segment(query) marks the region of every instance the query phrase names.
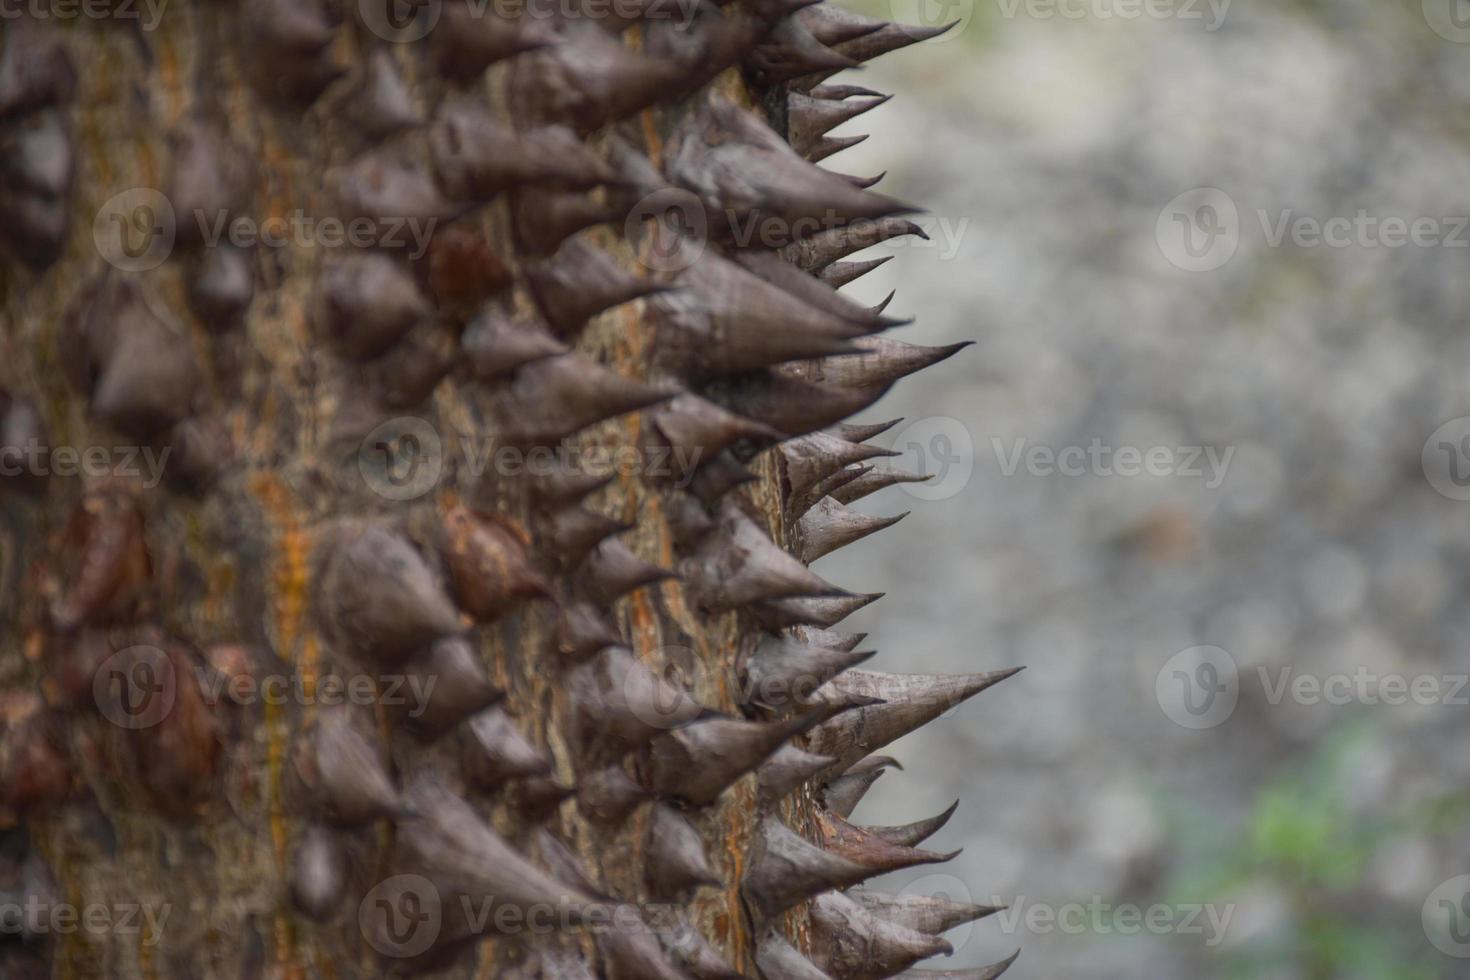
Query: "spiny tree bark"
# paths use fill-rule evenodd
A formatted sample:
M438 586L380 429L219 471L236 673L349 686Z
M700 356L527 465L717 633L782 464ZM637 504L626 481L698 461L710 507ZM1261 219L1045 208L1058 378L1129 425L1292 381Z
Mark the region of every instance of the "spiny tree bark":
M842 256L914 228L900 204L813 163L846 144L824 133L881 101L830 74L934 33L786 0L505 9L463 1L173 0L161 9L97 3L89 16L8 18L0 58L0 294L5 358L0 359L0 627L1 976L70 978L443 977L885 977L948 948L938 933L989 910L852 889L872 875L942 858L917 847L949 814L901 828L858 828L845 819L886 761L869 753L1007 675L939 677L858 671L860 637L832 627L866 601L814 576L802 564L886 525L843 505L912 476L872 466L880 426L841 424L904 375L950 355L879 336L897 323L835 291L874 265Z

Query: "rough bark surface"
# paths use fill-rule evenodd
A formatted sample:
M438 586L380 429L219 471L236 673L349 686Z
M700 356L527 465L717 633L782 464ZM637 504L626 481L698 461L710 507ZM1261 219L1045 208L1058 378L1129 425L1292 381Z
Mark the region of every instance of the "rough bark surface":
M512 192L444 208L423 257L388 252L434 306L403 336L350 357L323 329L323 279L350 248L298 240L242 250L254 295L237 318L196 295L218 252L191 239L192 215L177 214L177 243L154 268L119 268L106 244L147 240L150 197L108 203L130 189L169 189L177 202L193 151L210 156L204 198L257 223L347 217L340 190L362 160L391 152L427 168L434 124L452 99L469 96L508 127L523 126L526 107L512 98L517 58L448 81L430 46L383 41L346 4L325 10L286 2L172 0L152 31L126 20L5 21L4 54L13 62L59 45L75 68L73 89L38 109L5 109L0 81L0 122L14 134L43 116L64 129L73 158L60 251L50 262L13 222L0 272L0 408L34 405L53 473L10 476L0 491L0 724L5 725L4 888L20 895L40 859L56 902L166 913L161 929L64 930L0 952L3 976L157 978L357 977L405 970L452 977L508 977L536 946L521 935L485 939L429 960L384 958L366 938L359 901L387 876L402 872L391 818L328 830L347 853L345 895L315 922L290 896L307 838L323 826L300 761L318 731L329 680L402 673L354 654L324 623L324 577L343 527L390 526L414 544L439 582L454 582L464 630L522 732L553 760L553 773L481 792L462 773L463 726L433 739L411 730L381 694L360 711L397 787L435 772L533 863L545 864L536 835L545 827L575 852L593 887L623 902L649 903L649 805L621 821L595 822L557 793L614 764L643 781L648 760L578 735L557 620L587 579L581 564L559 565L546 531L547 499L522 476L498 472L488 453L503 443L504 383L486 383L457 348L467 320L483 308L534 318L525 237L541 215ZM637 588L606 605L629 650L708 709L741 718L740 667L761 635L749 609L705 609L685 581L674 578ZM761 807L748 774L708 806L686 808L721 885L696 889L686 905L689 920L737 972L754 977L755 924L740 892ZM475 620L445 556L461 538L466 513L493 514L495 525L525 543L547 591ZM621 468L583 506L630 526L618 539L643 561L673 571L684 558L669 512L679 492L635 466ZM712 90L746 107L785 102L728 68L693 98L627 114L618 127L590 126L585 144L605 158L615 137L662 169L666 139ZM649 302L635 299L595 316L584 330L562 331L566 343L626 378L658 385ZM399 438L386 448L382 467L442 466L427 492L400 499L385 489L373 433L405 416L428 422L441 450L426 462ZM730 492L780 546L788 535L781 455L762 451L746 461L756 480ZM138 676L137 648L158 651L147 667L172 673L171 707L164 719L133 727L115 713ZM140 315L162 332L134 379L107 380L114 325ZM576 447L633 450L649 445L648 415L636 411L590 425L568 441ZM372 129L369 73L386 65L402 79L416 123ZM656 230L619 222L580 235L641 277L656 278L637 257ZM786 824L817 837L815 788L807 785L779 805ZM67 476L61 447L102 449L107 465ZM572 933L543 940L601 963L590 936ZM143 448L165 456L162 483L133 474ZM808 949L806 913L788 915L787 936ZM388 212L418 213L390 182ZM97 393L115 382L127 390L103 413ZM20 445L27 433L11 411L4 445ZM16 183L0 190L11 208L28 199ZM620 42L639 51L645 29L634 25ZM297 49L272 46L295 29ZM256 689L270 678L287 696Z

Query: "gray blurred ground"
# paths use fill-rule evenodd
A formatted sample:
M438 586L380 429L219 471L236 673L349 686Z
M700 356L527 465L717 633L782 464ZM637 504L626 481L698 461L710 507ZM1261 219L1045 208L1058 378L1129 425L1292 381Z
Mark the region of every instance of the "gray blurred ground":
M843 626L871 631L883 670L957 671L1026 664L1029 670L895 747L908 771L887 773L855 815L861 823L900 823L964 802L934 846L966 851L936 875L909 873L888 884L1043 906L1162 903L1177 921L1192 901L1232 909L1223 938L1176 928L1128 935L1111 912L1078 929L989 920L953 935L958 953L935 968L982 964L1023 948L1015 975L1034 978L1332 980L1470 977L1470 963L1431 946L1421 913L1441 882L1470 872L1470 832L1462 806L1470 783L1470 690L1455 704L1272 703L1259 671L1442 678L1469 671L1470 504L1435 492L1420 461L1426 438L1445 422L1470 414L1470 233L1451 219L1470 214L1470 46L1436 35L1418 5L1354 0L1308 5L1236 0L1213 32L1200 20L1036 17L1006 0L976 0L958 37L889 56L853 79L899 98L838 131L874 137L824 163L847 173L890 172L880 190L928 206L932 243L889 248L898 258L848 290L872 302L896 287L894 312L919 316L896 336L919 344L975 339L978 345L899 388L866 415L918 422L895 447L947 467L937 502L889 489L859 505L878 514L915 509L904 525L824 559L818 570L840 585L890 594ZM1325 745L1347 745L1328 782L1336 800L1303 833L1331 860L1352 841L1352 866L1327 888L1238 855L1261 825L1261 792L1285 774L1318 769ZM1204 475L1005 474L1019 440L1024 447L1208 447L1231 456L1217 487ZM1224 649L1238 669L1238 705L1218 726L1193 731L1172 721L1155 683L1172 656L1202 644ZM1158 237L1159 215L1176 195L1202 186L1222 190L1240 215L1234 256L1210 272L1177 269L1178 244ZM1433 218L1444 242L1393 247L1361 236L1343 247L1270 242L1266 228L1289 216ZM1365 947L1328 972L1307 945L1323 935Z

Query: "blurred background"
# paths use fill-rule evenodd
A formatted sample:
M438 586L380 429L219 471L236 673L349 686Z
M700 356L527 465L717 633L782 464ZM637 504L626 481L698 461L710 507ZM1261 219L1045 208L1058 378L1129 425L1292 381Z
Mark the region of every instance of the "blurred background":
M964 803L932 847L966 849L942 874L911 871L885 884L1012 906L955 935L954 968L991 962L1021 947L1020 975L1042 979L1437 980L1470 976L1470 610L1464 600L1470 561L1470 228L1470 5L1460 0L1214 0L879 0L850 6L882 17L962 19L958 29L843 78L901 97L835 132L874 136L823 164L850 174L890 173L879 190L927 204L930 241L892 244L893 261L847 289L872 303L897 288L890 312L919 318L895 336L926 345L973 338L977 345L894 392L865 416L906 420L880 440L905 454L895 464L938 474L930 485L887 490L856 505L875 514L914 510L903 527L824 558L817 571L841 585L891 594L842 626L870 631L878 669L924 671L1030 669L894 747L907 772L888 771L855 814L861 824L901 824Z

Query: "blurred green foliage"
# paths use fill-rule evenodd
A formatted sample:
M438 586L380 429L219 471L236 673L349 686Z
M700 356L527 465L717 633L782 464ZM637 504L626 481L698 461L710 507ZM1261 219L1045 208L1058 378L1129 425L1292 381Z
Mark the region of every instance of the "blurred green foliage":
M1419 904L1382 908L1365 881L1372 858L1400 838L1443 836L1462 831L1470 817L1470 791L1378 809L1354 806L1348 794L1357 766L1381 737L1376 725L1360 721L1333 734L1305 761L1272 778L1259 790L1244 820L1234 829L1180 802L1159 801L1177 848L1176 872L1170 887L1171 903L1230 902L1247 890L1272 890L1284 900L1286 915L1276 928L1267 929L1241 944L1227 944L1220 953L1219 976L1233 980L1256 980L1277 975L1315 980L1450 980L1464 963L1450 963L1430 946L1422 933Z

